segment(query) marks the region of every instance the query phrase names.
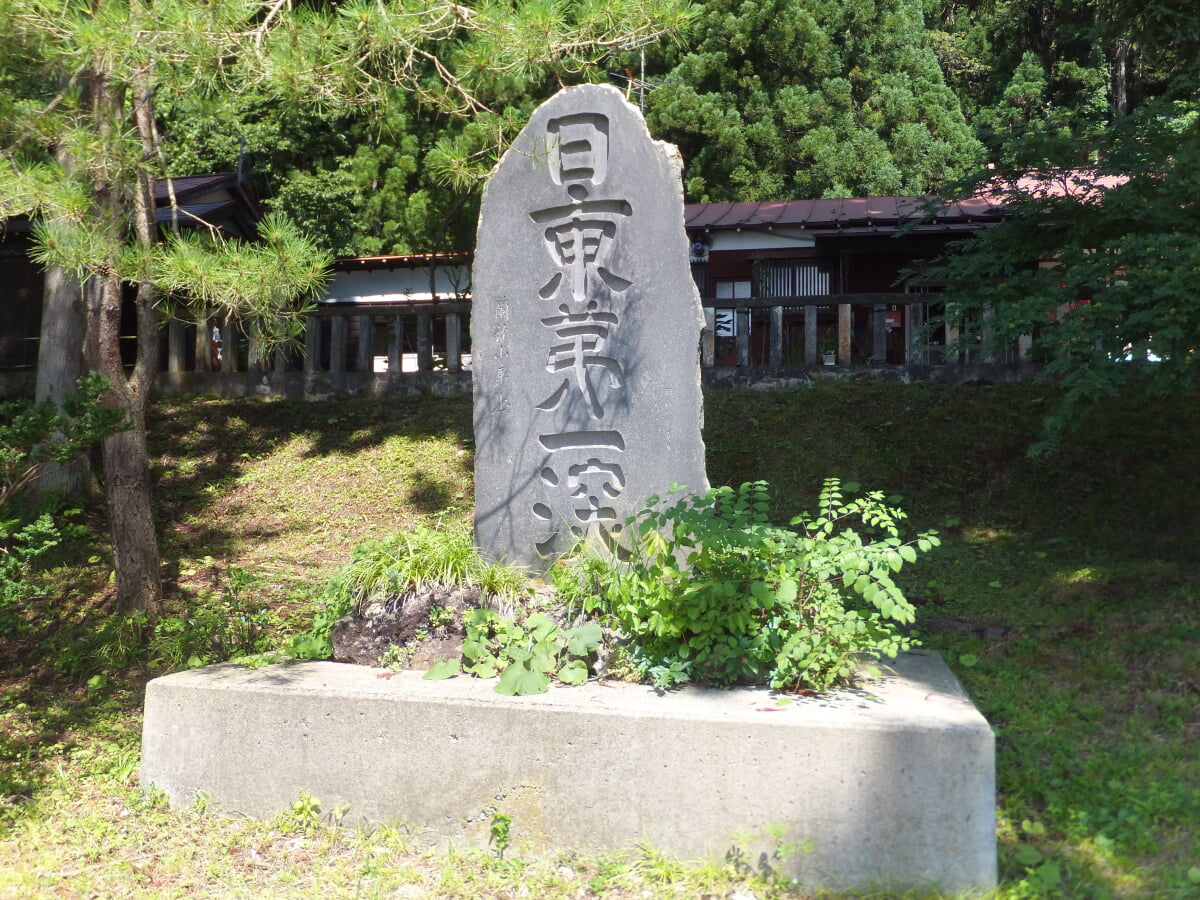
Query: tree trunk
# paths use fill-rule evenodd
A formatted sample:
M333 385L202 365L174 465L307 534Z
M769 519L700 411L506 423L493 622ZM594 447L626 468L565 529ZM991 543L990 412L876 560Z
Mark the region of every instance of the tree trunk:
M1128 110L1128 67L1129 41L1123 38L1118 41L1114 50L1111 71L1112 106L1117 117L1124 116Z
M162 596L160 561L151 503L151 484L145 425L146 391L135 377L126 378L120 352L119 331L123 287L116 274L94 279L88 287L88 349L92 367L110 381L108 396L111 404L125 411L130 428L103 440L104 484L114 562L118 606L124 612L142 611L154 615L159 612ZM139 333L139 345L144 341L157 349L156 329L152 337ZM139 332L142 318L139 314Z
M83 296L77 279L60 266L50 266L46 272L44 286L35 395L36 402L52 402L60 412L65 397L74 392L76 383L85 372L83 349L86 321ZM31 488L35 501L45 501L54 497L65 498L85 493L90 487L90 469L86 454L81 454L67 464L48 462Z
M74 392L77 380L85 374L84 345L87 318L83 294L78 278L59 266L49 266L45 273L35 397L36 402L51 402L61 413L65 398ZM66 464L49 461L31 487L35 502L43 502L56 498L66 498L90 492L93 488L88 457L83 452ZM78 172L78 163L60 144L53 153L64 173L71 175Z
M131 428L104 440L103 447L106 491L118 602L123 612L143 611L153 615L159 613L162 596L161 566L151 505L150 477L144 416L132 416Z
M109 380L108 403L125 411L129 429L103 440L104 483L114 561L117 602L121 612L145 612L153 616L161 613L162 589L161 564L152 512L149 455L146 445L145 414L158 363L159 332L153 292L147 283L139 284L136 298L137 326L137 362L127 376L120 349L120 326L124 288L115 260L129 233L129 201L134 209L134 238L145 249L154 239L153 178L147 165L136 167L129 182L119 169L93 178L92 193L97 217L107 228L113 256L96 266L86 285L87 323L85 355L90 367ZM125 89L96 70L87 82L99 139L117 145L125 139L120 130L125 118ZM131 112L140 132L152 114L149 95L135 90ZM153 159L153 152L145 152L144 163Z

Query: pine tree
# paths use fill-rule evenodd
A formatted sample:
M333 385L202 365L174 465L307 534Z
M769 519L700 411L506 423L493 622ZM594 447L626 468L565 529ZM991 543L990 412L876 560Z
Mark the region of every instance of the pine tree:
M685 158L688 196L695 201L786 199L873 194L923 194L945 181L963 176L981 160L981 151L942 72L927 35L920 0L877 3L858 0L764 0L755 4L731 0L710 0L703 5L691 49L683 53L650 96L647 116L658 135L679 144Z
M81 283L86 311L85 356L90 367L109 378L109 403L125 411L130 428L103 441L104 477L115 563L117 596L122 609L156 611L162 595L144 426L146 408L157 368L160 303L168 299L234 311L255 330L263 348L298 335L302 298L321 284L328 259L291 223L279 217L267 219L254 246L223 241L202 228L159 240L153 186L167 174L156 107L185 95L217 97L232 89L258 89L274 102L327 110L347 105L380 106L401 94L440 114L478 118L489 111L476 86L491 82L483 73L526 72L544 65L563 78L574 77L619 47L668 32L686 18L674 0L596 0L564 7L535 0L464 5L433 0L417 4L371 0L293 5L287 0L6 0L0 4L0 139L7 144L0 176L0 215L32 215L38 261L70 271ZM119 329L124 285L136 289L138 360L128 372L121 359Z

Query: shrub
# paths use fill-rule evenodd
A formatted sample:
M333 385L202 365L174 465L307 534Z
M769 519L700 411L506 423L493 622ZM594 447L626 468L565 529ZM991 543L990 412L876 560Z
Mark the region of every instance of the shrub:
M77 394L64 398L62 412L58 412L50 402L33 404L20 400L0 403L0 510L5 507L52 461L64 463L90 445L127 427L123 411L102 405L101 398L108 387L107 379L97 373L90 373L77 381Z
M905 514L887 504L879 491L847 501L839 481L831 479L824 483L816 516L793 518L790 529L769 523L769 497L766 482L744 483L737 491L725 486L660 507L657 496L625 528L632 539L632 556L627 563L614 562L605 597L609 613L623 634L636 671L664 688L689 680L725 685L742 681L767 682L773 689L824 689L853 681L861 654L893 656L911 644L899 627L913 621L914 611L891 576L940 541L931 531L904 543L898 525Z
M49 514L44 514L31 522L23 522L19 519L6 520L0 517L0 637L16 631L21 617L21 607L35 589L27 580L27 576L34 561L55 546L60 541L60 532Z

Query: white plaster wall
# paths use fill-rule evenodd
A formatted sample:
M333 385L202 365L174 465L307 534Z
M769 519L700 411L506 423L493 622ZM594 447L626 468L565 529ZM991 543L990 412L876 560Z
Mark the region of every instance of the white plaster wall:
M433 300L430 290L429 269L425 267L415 268L392 268L336 272L321 302L348 302L352 301L376 303L404 300ZM438 265L435 277L435 285L438 299L454 299L458 294L470 292L470 271L468 265Z

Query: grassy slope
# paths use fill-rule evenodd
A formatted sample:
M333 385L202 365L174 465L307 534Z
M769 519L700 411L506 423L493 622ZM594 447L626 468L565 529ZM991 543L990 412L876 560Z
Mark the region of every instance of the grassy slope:
M1194 405L1109 407L1053 461L1024 458L1049 397L1045 388L856 385L781 392L723 392L709 395L706 436L712 482L769 479L781 518L810 505L822 478L833 475L901 495L914 529L940 528L949 540L939 553L902 574L928 623L927 643L945 654L997 730L1003 896L1184 897L1200 891L1196 837L1200 816L1200 621L1196 601L1200 524L1200 414ZM364 839L315 828L304 813L264 826L169 812L139 799L135 782L140 685L149 672L120 665L123 633L98 631L108 599L103 569L82 559L58 569L26 619L0 642L0 892L1 896L233 896L312 896L390 896L404 883L420 883L434 896L498 896L522 882L537 896L640 896L664 883L663 896L726 895L737 874L695 869L687 876L659 858L571 860L569 867L472 855L460 860L408 851L402 832ZM467 517L470 510L470 405L465 400L311 403L209 401L162 403L153 423L164 553L181 613L184 599L227 586L231 564L263 576L256 590L280 617L279 632L302 628L318 586L365 538L438 516Z

